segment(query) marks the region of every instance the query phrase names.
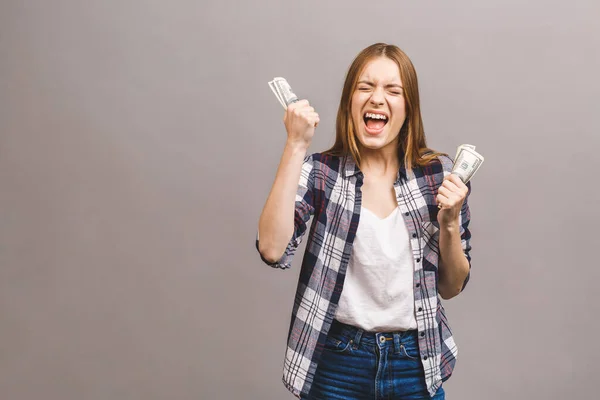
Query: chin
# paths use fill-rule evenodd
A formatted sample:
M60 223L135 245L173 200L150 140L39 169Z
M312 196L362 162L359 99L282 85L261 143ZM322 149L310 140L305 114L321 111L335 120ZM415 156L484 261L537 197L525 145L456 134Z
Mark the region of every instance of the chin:
M361 129L358 135L362 143L367 144L375 145L380 144L387 142L389 136L386 128L380 134L374 135L367 133L365 129L361 127Z
M361 132L358 137L358 140L361 146L367 149L373 150L377 150L382 149L391 145L397 138L390 139L384 132L376 137L372 136L364 132Z

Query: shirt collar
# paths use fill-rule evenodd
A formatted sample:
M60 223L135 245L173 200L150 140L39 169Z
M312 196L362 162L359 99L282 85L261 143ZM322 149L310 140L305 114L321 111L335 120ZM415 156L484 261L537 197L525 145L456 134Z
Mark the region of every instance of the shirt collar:
M344 177L347 178L351 177L355 175L363 175L351 154L344 157L344 165L343 169L344 173ZM406 170L403 163L402 163L399 168L397 176L397 182L402 177L407 178Z

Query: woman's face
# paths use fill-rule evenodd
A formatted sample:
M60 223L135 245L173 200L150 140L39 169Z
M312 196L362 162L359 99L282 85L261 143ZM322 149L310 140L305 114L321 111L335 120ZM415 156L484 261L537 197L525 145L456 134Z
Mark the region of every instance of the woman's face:
M351 113L358 140L364 147L375 150L383 148L389 145L396 146L399 133L406 117L405 102L399 69L396 63L387 57L378 57L369 62L360 75L356 89L352 95L351 106Z

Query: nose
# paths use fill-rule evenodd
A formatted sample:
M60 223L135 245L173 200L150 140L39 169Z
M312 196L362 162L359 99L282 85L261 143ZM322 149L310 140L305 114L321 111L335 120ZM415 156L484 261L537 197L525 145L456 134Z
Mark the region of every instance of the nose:
M372 95L370 99L370 103L374 105L383 105L384 101L383 88L380 87L376 87L372 93Z

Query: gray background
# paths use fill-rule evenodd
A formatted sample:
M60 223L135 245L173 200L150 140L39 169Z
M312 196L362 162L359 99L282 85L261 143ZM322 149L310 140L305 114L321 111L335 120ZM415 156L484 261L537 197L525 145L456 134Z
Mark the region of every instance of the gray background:
M285 76L299 96L308 98L322 117L310 152L324 150L333 143L335 114L346 69L359 50L379 40L397 44L410 56L418 72L426 133L431 147L452 154L460 143L474 143L487 160L474 180L471 199L473 275L466 292L445 304L461 351L454 377L446 384L448 399L581 399L595 396L599 354L597 313L599 196L597 173L600 49L599 5L598 1L477 1L429 2L385 1L220 2L194 1L1 1L0 10L0 399L292 399L280 382L286 336L301 257L296 257L292 271L273 270L262 264L254 247L257 221L271 185L286 138L281 109L266 83L275 76Z

